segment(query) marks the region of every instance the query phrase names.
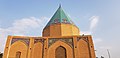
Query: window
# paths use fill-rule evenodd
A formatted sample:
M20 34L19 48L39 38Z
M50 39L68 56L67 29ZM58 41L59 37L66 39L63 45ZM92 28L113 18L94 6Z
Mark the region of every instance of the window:
M67 58L66 53L66 49L64 47L60 46L56 49L55 54L55 58Z
M17 52L16 53L16 58L20 58L21 54L21 52L19 51Z

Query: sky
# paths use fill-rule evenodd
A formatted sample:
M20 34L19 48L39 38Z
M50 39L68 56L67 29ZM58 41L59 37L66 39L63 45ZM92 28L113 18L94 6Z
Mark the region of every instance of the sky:
M120 44L119 40L120 41L119 37L120 33L120 0L0 0L0 51L3 52L4 50L5 43L8 35L12 35L26 36L42 36L42 30L53 15L59 6L60 3L61 5L64 10L72 20L79 28L80 30L80 34L88 34L92 35L95 47L96 56L100 58L100 56L105 56L103 57L108 58L107 48L109 50L111 57L112 58L120 58Z

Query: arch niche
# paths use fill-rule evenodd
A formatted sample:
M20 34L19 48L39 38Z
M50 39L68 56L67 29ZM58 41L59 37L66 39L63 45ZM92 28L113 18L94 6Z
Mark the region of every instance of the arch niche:
M64 57L64 58L73 58L73 51L72 51L72 48L69 45L61 41L58 41L53 44L49 47L49 49L48 49L48 55L47 58L60 58L60 57ZM58 55L58 54L61 54L61 55ZM62 52L60 53L60 52ZM59 52L59 53L58 53ZM62 54L63 53L63 54Z
M89 48L88 44L85 40L81 39L77 42L77 46L78 58L90 58L89 52Z
M27 48L28 48L24 41L17 41L11 45L9 53L9 57L7 58L27 58Z
M55 53L55 58L67 58L66 53L66 49L64 47L60 46L56 48Z
M35 43L32 50L32 58L42 58L42 46L43 46L41 42L37 42L39 43Z

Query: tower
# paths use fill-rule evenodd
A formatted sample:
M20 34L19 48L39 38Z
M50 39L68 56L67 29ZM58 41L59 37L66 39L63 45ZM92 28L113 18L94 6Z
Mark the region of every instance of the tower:
M91 35L79 35L80 33L80 31L78 27L73 23L69 17L63 10L61 6L59 6L59 7L53 16L43 30L42 37L32 37L28 36L30 37L24 36L8 36L6 43L5 49L4 52L4 56L2 57L7 58L95 58L94 46L93 43Z

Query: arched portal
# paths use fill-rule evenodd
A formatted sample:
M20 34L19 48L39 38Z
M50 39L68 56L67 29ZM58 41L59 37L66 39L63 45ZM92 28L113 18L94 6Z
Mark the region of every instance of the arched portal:
M7 58L27 58L27 53L28 47L24 41L17 41L11 45L9 53L9 57Z
M67 58L66 53L66 49L64 47L60 46L56 49L55 54L55 58Z
M21 56L21 52L19 51L17 52L16 53L16 58L20 58Z
M66 55L66 57L65 58L73 58L73 50L72 50L72 47L71 47L67 44L65 42L59 41L56 42L50 46L48 50L47 58L55 58L58 57L61 55L57 56L57 54L59 54L59 53L55 53L60 51L61 52L61 51L64 52L65 54L62 55ZM61 54L62 54L62 53Z

